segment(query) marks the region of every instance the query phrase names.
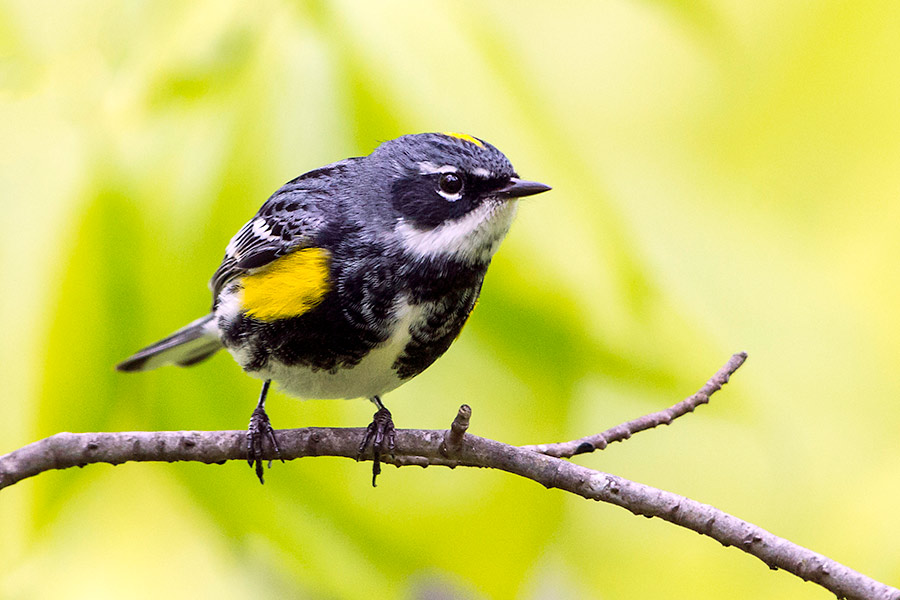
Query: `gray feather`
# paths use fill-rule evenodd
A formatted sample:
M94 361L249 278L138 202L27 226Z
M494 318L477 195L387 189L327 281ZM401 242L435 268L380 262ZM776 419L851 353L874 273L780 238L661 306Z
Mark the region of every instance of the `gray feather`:
M215 326L214 315L209 314L191 323L159 341L139 351L116 366L117 370L126 372L145 371L167 364L175 364L181 366L189 366L197 363L207 358L223 347Z

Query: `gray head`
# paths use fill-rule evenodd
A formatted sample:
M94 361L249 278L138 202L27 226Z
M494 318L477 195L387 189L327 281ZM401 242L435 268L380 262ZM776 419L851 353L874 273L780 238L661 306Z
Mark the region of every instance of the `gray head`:
M446 255L467 261L488 262L507 231L514 215L518 198L550 190L549 186L519 179L512 165L505 155L488 143L468 135L452 133L426 133L405 136L383 143L371 154L371 158L390 169L392 207L399 218L395 228L406 250L420 256Z

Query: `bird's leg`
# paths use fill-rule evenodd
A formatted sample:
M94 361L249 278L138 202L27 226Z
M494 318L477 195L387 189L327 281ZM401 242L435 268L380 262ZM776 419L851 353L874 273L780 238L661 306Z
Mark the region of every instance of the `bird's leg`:
M376 478L381 473L380 458L385 449L394 457L395 443L395 430L390 411L385 407L377 395L369 398L378 408L366 430L363 440L359 447L357 459L361 458L370 442L372 443L373 455L372 486L376 487Z
M260 395L258 403L252 414L248 428L247 439L248 463L251 467L255 466L255 471L260 483L264 483L263 472L263 440L268 439L274 450L276 456L284 462L281 458L274 430L271 425L269 418L264 409L265 401L271 381L265 379ZM271 467L271 459L268 466Z

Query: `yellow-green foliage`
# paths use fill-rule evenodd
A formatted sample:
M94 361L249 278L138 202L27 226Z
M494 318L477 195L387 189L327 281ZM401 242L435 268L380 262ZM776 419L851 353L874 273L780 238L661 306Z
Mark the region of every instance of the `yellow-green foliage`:
M466 131L505 151L523 176L553 185L554 191L526 201L487 278L482 300L456 346L423 376L384 398L399 427L446 427L462 401L473 405L473 432L517 444L573 439L672 403L695 391L735 350L748 350L751 359L709 408L577 462L706 501L895 585L900 584L900 369L900 4L893 0L794 2L701 1L497 2L59 1L0 2L0 407L0 453L60 431L245 428L259 389L225 354L194 368L129 375L113 372L112 364L208 310L207 282L229 239L275 188L304 171L370 150L381 140L417 131ZM0 598L417 598L441 590L460 598L828 598L827 593L700 536L492 471L389 468L372 490L368 465L335 459L308 459L274 467L262 488L244 463L102 466L45 474L0 492ZM374 409L364 401L300 403L274 392L268 410L276 427L367 424Z

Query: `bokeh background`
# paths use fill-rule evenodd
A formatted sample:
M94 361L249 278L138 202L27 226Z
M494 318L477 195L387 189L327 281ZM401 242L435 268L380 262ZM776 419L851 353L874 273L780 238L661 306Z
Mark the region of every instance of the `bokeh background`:
M729 386L696 414L576 462L708 502L888 583L900 585L900 231L900 4L892 0L789 2L611 0L567 3L455 2L15 1L0 2L0 374L0 454L59 431L244 428L259 389L225 354L192 369L124 375L111 370L116 361L204 312L210 303L205 285L230 237L277 186L306 170L370 150L381 140L417 131L466 131L506 151L523 176L553 184L554 191L525 202L489 274L481 302L459 342L428 373L386 397L399 427L446 428L461 401L474 406L473 432L516 444L572 439L669 405L694 392L735 350L751 356ZM0 598L81 598L757 598L826 599L829 593L693 533L493 471L389 468L372 490L368 465L321 457L275 466L261 487L245 465L137 464L48 473L0 491ZM366 425L373 410L366 401L300 403L274 392L268 406L276 426Z

